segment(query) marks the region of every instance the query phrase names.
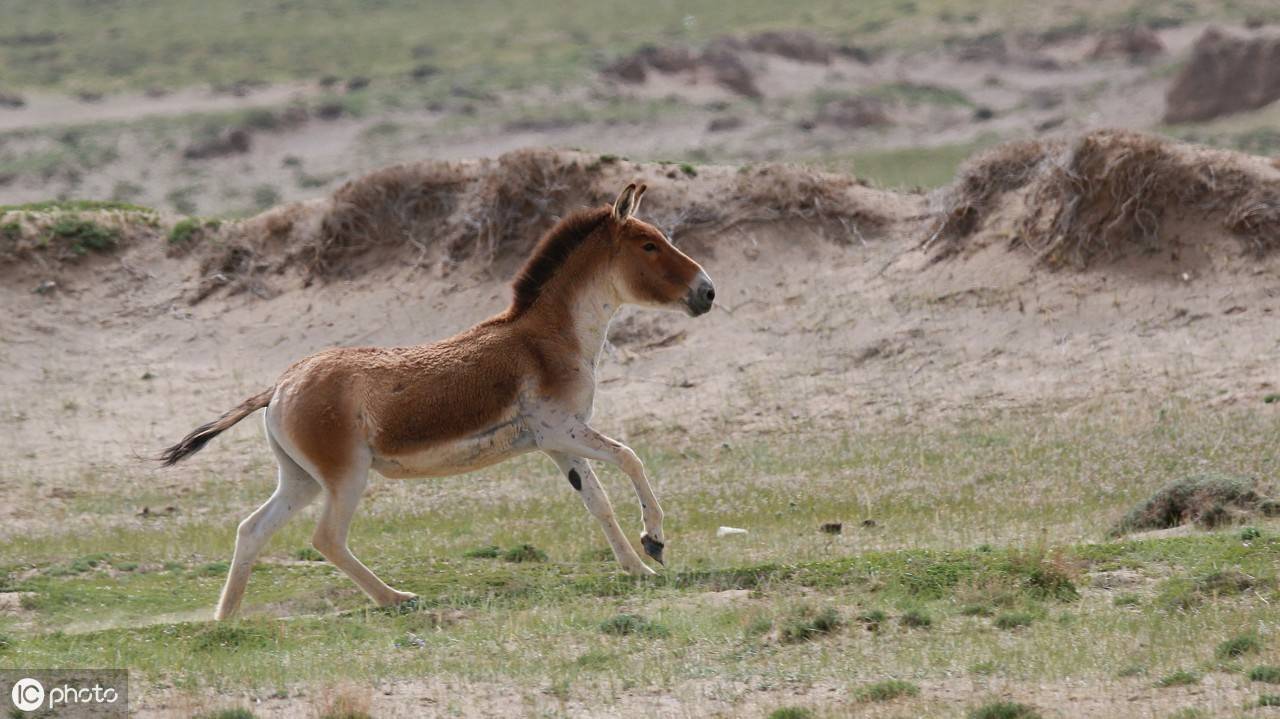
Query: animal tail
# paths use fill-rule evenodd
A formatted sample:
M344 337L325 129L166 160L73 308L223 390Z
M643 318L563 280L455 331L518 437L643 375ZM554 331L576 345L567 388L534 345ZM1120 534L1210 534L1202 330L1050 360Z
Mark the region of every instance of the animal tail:
M176 444L165 450L157 459L165 467L170 467L201 450L209 441L257 410L266 407L269 403L276 388L272 387L249 398L217 419L196 428Z

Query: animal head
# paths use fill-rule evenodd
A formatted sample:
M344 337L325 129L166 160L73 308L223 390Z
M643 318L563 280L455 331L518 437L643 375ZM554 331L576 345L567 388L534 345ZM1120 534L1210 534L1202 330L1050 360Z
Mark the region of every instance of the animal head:
M660 230L634 216L648 186L632 183L622 191L613 205L610 219L612 234L612 270L614 286L623 302L657 308L682 310L693 316L703 315L711 309L715 296L714 284L699 264L675 247Z

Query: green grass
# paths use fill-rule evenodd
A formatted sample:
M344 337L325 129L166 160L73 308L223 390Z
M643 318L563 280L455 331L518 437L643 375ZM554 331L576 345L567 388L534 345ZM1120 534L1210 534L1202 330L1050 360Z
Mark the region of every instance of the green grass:
M1001 701L987 704L973 709L966 715L968 719L1039 719L1040 715L1034 708L1028 705L1014 702Z
M940 187L951 182L957 169L963 161L976 152L994 143L994 138L985 138L975 142L923 147L915 147L886 150L867 150L824 158L818 164L827 169L851 173L878 186L891 189L932 188Z
M125 202L90 200L53 200L48 201L11 205L0 205L0 215L10 212L22 212L41 213L86 212L106 210L153 213L153 209Z
M620 575L593 521L547 460L531 456L472 476L434 480L429 493L415 482L375 482L352 531L352 550L391 585L421 597L406 611L377 611L339 570L307 553L315 510L287 526L267 548L250 581L243 619L216 626L209 622L234 541L235 523L270 494L273 473L248 440L229 435L230 449L251 458L236 468L237 482L197 464L183 478L185 512L170 518L139 521L134 508L165 506L167 491L139 468L106 467L110 482L86 478L68 508L80 521L0 538L0 584L29 594L18 622L0 616L1 668L32 666L129 666L137 679L197 692L227 687L264 693L294 687L311 695L337 680L366 684L429 676L461 686L500 684L524 696L615 701L603 690L679 692L710 676L753 687L834 686L845 703L886 676L908 679L922 691L895 699L902 716L931 715L931 686L957 678L992 678L1016 689L1068 678L1105 692L1123 666L1149 684L1187 668L1205 672L1246 671L1238 662L1271 666L1276 658L1268 642L1242 660L1215 662L1215 647L1248 629L1280 622L1274 594L1280 542L1274 519L1258 518L1259 536L1244 540L1237 528L1157 539L1108 538L1106 528L1155 489L1204 470L1205 458L1233 475L1272 476L1280 463L1280 428L1272 412L1204 412L1172 403L1148 415L1108 412L957 419L923 432L910 421L817 442L784 436L736 437L730 446L679 438L676 431L631 432L668 512L669 567L653 578ZM621 521L634 542L640 532L629 482L609 467L601 468ZM1093 573L1124 569L1143 583L1125 590L1150 600L1117 603L1113 592L1094 588ZM503 562L505 551L528 544L545 555L545 561ZM836 542L816 529L831 518L844 518L847 536ZM731 542L714 538L723 522L752 529ZM1025 616L1010 632L992 628L1001 618ZM859 517L875 517L876 528L859 528ZM770 694L763 707L790 703Z

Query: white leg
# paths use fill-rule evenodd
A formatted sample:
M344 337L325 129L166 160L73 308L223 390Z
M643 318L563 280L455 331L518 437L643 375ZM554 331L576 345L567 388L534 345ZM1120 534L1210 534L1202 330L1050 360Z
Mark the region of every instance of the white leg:
M413 594L394 590L383 582L351 553L347 543L350 524L367 484L367 466L350 473L339 481L325 482L326 490L325 504L313 537L313 545L325 558L344 572L379 606L390 606L415 598Z
M637 575L648 575L654 573L643 562L626 538L618 524L608 496L586 459L548 450L547 454L552 458L573 487L579 493L584 504L588 510L599 522L617 560L627 572Z
M227 619L235 614L241 602L254 562L272 535L300 510L309 504L320 492L321 486L284 452L268 433L268 440L275 454L279 467L277 488L269 500L261 506L239 525L233 558L215 614L217 620Z
M649 483L643 464L633 450L580 422L571 421L558 430L549 432L540 438L543 449L563 452L575 456L609 462L619 467L631 480L641 505L644 530L641 536L641 542L647 554L661 563L665 539L663 528L663 511Z

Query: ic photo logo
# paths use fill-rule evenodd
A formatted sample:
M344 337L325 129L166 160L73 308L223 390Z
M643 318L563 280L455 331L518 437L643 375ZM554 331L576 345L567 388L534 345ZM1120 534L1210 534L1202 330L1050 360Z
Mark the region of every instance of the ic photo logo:
M128 716L128 674L126 670L74 669L52 670L27 670L0 670L0 716L22 717L33 713L39 716L56 716L62 719L90 718L95 719L123 719ZM7 693L13 709L3 709L3 696Z
M42 706L45 696L45 691L41 682L36 679L27 677L14 683L11 693L11 698L14 706L24 712L37 710Z

